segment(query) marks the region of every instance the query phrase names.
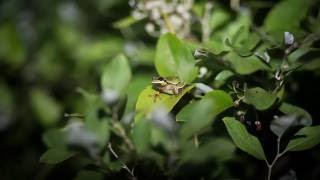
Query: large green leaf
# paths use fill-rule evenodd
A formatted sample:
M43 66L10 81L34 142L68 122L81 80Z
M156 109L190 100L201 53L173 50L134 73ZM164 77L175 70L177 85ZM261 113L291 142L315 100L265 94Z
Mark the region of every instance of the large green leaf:
M259 87L255 87L255 88L248 89L245 91L245 95L244 102L252 105L259 110L265 110L269 108L269 107L273 105L277 98L276 95L274 95L270 93Z
M174 35L170 34L166 34L161 36L157 44L156 50L155 61L155 66L157 71L159 75L167 77L168 76L178 76L180 80L181 80L187 83L191 82L196 78L197 74L197 69L195 66L195 61L193 57L190 49L179 39Z
M308 10L315 1L311 0L284 0L280 2L269 12L264 22L264 26L268 32L269 31L278 30L289 31L290 29L299 27L301 21L306 17Z
M288 151L300 151L305 150L311 148L316 145L320 143L320 126L318 125L319 126L305 127L303 128L298 131L295 135L294 139L290 140L285 150Z
M62 149L57 149L53 148L55 149L50 149L45 152L40 158L40 162L42 162L50 164L56 164L61 162L73 156L75 154L72 152L70 152L66 150Z
M186 139L202 129L209 126L217 115L229 108L233 106L233 102L231 97L226 92L219 90L215 90L206 94L200 101L189 104L180 111L177 116L177 121L186 121L181 128L180 134L183 139Z
M185 94L190 91L193 87L193 85L189 85L191 86L188 86L181 92L176 96L174 95L169 95L164 93L160 93L157 97L157 95L159 92L153 89L152 86L147 86L140 94L137 100L136 107L136 112L146 114L150 113L156 108L162 107L166 109L169 113L172 109Z
M239 121L232 117L225 117L223 120L229 134L233 140L236 145L242 150L253 156L258 159L262 160L265 159L265 155L261 144L257 138L249 133L244 125Z
M127 89L129 83L131 79L131 71L129 63L127 59L124 55L119 55L113 59L104 69L101 80L101 83L103 90L112 91L116 92L120 95L124 95Z

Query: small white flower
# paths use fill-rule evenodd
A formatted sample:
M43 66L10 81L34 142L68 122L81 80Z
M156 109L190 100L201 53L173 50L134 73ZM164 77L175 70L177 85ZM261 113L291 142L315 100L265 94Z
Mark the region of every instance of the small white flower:
M175 29L177 29L183 25L183 21L179 16L175 15L171 15L170 18L170 22L171 22L173 26L178 27Z
M206 67L200 67L199 72L199 73L198 77L201 78L205 76L207 74L208 70Z
M285 45L292 45L294 42L294 38L293 34L292 34L289 32L284 32L284 35Z

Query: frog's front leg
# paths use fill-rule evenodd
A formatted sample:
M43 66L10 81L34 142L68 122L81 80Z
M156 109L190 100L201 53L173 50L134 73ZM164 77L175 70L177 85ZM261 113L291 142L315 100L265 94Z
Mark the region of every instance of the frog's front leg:
M156 103L157 99L161 100L160 94L162 94L158 91L156 91L156 92L148 96L152 98L153 98L153 102Z

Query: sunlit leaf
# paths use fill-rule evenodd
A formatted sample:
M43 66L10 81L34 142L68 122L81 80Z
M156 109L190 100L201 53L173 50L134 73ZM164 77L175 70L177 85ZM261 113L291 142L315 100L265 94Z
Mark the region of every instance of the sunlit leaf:
M147 86L140 94L137 100L136 107L136 112L141 113L147 114L152 112L155 108L162 107L166 108L168 112L172 110L172 109L185 94L190 91L193 87L193 85L189 85L191 86L188 86L181 92L176 96L174 95L170 95L162 93L159 94L159 92L153 89L152 86Z

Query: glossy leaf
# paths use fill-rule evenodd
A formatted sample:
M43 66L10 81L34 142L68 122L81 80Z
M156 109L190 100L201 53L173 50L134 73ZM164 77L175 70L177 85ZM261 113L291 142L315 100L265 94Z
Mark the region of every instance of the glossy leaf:
M291 140L289 142L285 150L288 151L300 151L305 150L311 148L316 145L320 143L320 126L318 125L319 126L305 127L301 129L296 133L294 138Z
M248 89L245 91L245 95L244 102L252 105L259 110L265 110L269 108L269 107L273 105L277 98L276 95L274 95L270 93L259 87L255 87L255 88Z
M193 81L196 78L198 70L195 66L195 61L193 57L190 49L179 39L174 35L170 34L166 34L161 36L157 43L155 59L155 66L157 71L159 75L166 77L170 76L174 77L176 76L184 82L189 83Z
M261 144L257 138L249 133L244 125L239 121L232 117L225 117L223 120L229 134L236 145L242 150L253 156L258 159L262 160L266 158L265 157L264 151Z

